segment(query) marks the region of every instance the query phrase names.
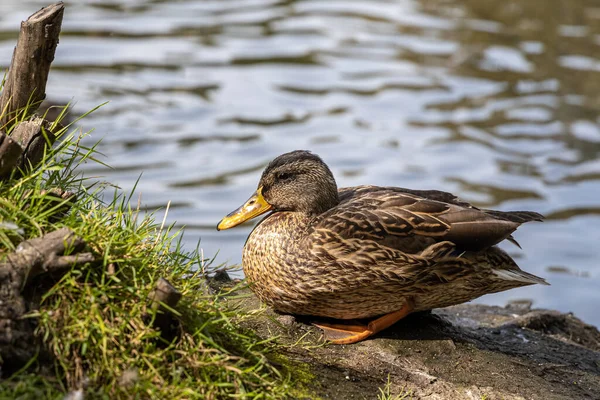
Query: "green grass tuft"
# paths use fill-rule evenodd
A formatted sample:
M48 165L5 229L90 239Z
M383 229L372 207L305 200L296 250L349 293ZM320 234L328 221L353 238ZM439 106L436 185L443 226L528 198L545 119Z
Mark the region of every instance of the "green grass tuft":
M84 266L75 266L58 280L45 276L37 282L39 289L48 289L41 297L41 309L27 316L38 321L37 336L40 340L39 356L20 372L0 382L0 398L25 399L62 398L66 392L84 388L85 398L214 399L224 398L255 399L298 397L287 372L281 372L270 364L266 355L274 344L261 342L254 335L241 329L236 322L245 316L227 305L223 295L211 293L204 278L208 268L199 250L187 251L182 248L182 234L157 222L153 214L144 214L131 206L132 195L122 195L116 190L111 200L105 203L101 199L108 185L92 182L76 172L77 166L85 162L96 162L96 151L81 144L82 135L67 126L60 133L60 144L46 154L40 166L23 177L0 183L0 259L22 241L67 226L85 240L98 261ZM150 323L155 316L147 300L156 280L161 277L168 279L183 295L176 312L178 322L171 338L164 338ZM58 187L76 194L76 201L57 200L48 190ZM59 218L66 205L72 206L67 214Z

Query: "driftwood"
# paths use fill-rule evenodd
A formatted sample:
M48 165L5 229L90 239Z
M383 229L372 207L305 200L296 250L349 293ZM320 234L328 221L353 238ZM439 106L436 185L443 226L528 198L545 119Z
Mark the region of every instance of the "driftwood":
M155 313L153 324L154 327L159 329L162 333L163 337L169 337L173 335L173 331L171 328L173 317L169 309L174 309L183 295L167 280L165 278L161 278L156 282L155 287L149 296L151 303L151 308Z
M32 357L35 353L33 333L35 327L33 319L23 319L23 315L37 307L28 296L22 295L30 282L36 277L46 272L55 274L64 273L75 264L82 264L94 261L92 253L80 253L86 246L84 241L67 228L63 228L40 237L22 242L13 253L9 254L0 264L0 358L4 363L3 368L8 371L17 368Z
M161 303L165 304L170 308L174 308L182 296L171 284L169 281L164 278L160 278L155 285L155 287L150 296L150 298L152 301L152 308L157 309L161 307Z
M11 171L14 169L23 153L23 149L16 141L4 134L5 133L0 132L0 178L10 175Z
M50 67L54 57L60 34L64 10L64 4L60 2L43 8L30 16L27 20L22 22L17 46L14 51L8 75L0 100L0 109L4 112L0 122L0 126L10 125L15 121L22 119L22 112L34 113L34 106L39 104L45 97L45 90ZM28 110L24 110L28 104L35 105Z
M34 117L29 121L25 121L16 126L10 137L0 132L0 179L8 177L15 168L25 171L29 167L35 167L41 160L44 154L45 149L53 144L56 139L55 135L49 130L49 122L39 117Z
M12 133L9 138L4 132L9 132L16 121L24 120L35 111L46 95L45 90L50 67L53 60L61 28L64 9L64 4L60 2L41 9L22 22L18 42L15 48L9 72L0 97L0 179L8 177L15 168L24 169L30 165L35 166L41 159L47 146L51 146L55 140L55 136L49 129L49 123L41 118L34 118L30 121L22 122L12 129Z
M0 263L0 272L4 269L10 270L15 272L19 287L27 283L32 279L45 272L53 272L63 270L73 265L74 263L79 264L90 262L94 260L92 253L82 253L76 254L85 248L86 243L67 228L63 228L40 237L25 241L19 245L14 253L9 254L4 262Z
M46 146L50 147L56 139L55 135L49 130L49 123L45 120L39 117L34 117L32 120L23 122L16 126L10 137L14 140L18 142L23 150L23 153L16 164L19 168L24 169L29 165L35 166L40 162L43 156Z

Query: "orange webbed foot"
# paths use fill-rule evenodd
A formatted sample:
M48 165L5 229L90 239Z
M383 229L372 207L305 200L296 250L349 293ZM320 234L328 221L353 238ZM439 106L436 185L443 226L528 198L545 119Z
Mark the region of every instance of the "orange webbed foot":
M402 308L394 312L382 316L370 322L366 325L337 323L312 323L316 326L323 330L325 338L334 344L351 344L359 342L389 327L412 312L414 309L414 303L412 299L408 299Z

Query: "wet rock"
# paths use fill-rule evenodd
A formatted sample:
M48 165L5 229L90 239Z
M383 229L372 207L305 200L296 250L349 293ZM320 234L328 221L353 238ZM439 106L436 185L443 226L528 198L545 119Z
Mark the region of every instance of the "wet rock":
M371 339L353 345L339 346L333 345L313 346L322 342L320 330L305 324L306 318L300 318L289 324L283 323L279 319L293 321L288 316L270 317L264 313L247 322L249 327L265 338L278 334L284 343L294 344L283 355L292 361L305 364L315 377L307 384L321 398L344 399L376 399L389 380L390 393L406 395L412 399L550 399L600 399L600 331L571 315L547 310L530 310L530 306L510 305L505 308L466 304L412 315ZM242 308L253 309L261 306L257 299L251 298L243 301Z

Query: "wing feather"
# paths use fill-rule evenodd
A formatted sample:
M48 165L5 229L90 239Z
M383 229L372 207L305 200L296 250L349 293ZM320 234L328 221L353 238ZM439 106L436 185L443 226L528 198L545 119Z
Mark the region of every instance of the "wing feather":
M507 239L512 239L511 235L521 223L541 219L542 215L531 212L504 212L479 209L449 193L438 191L418 191L400 188L369 186L350 187L339 190L340 205L326 212L315 225L319 229L328 229L345 239L366 239L373 240L381 246L411 253L419 253L435 242L448 241L456 245L457 251L485 249Z

